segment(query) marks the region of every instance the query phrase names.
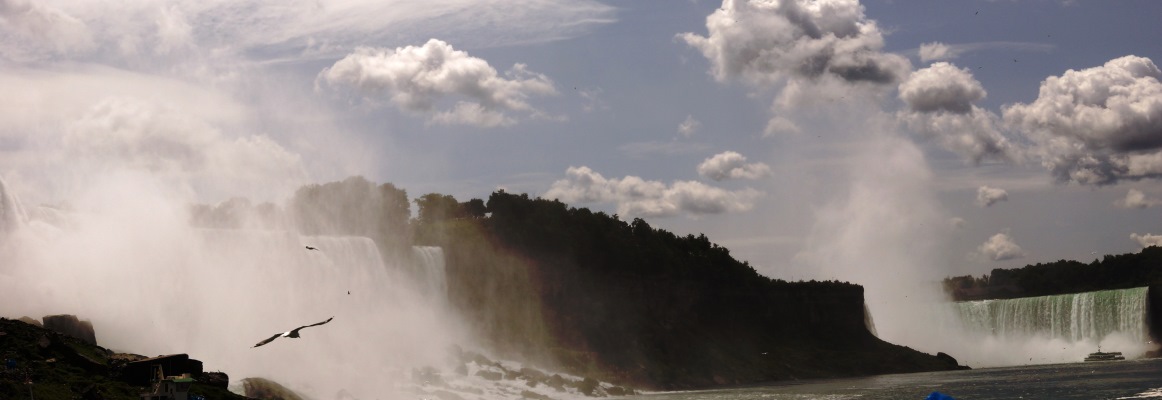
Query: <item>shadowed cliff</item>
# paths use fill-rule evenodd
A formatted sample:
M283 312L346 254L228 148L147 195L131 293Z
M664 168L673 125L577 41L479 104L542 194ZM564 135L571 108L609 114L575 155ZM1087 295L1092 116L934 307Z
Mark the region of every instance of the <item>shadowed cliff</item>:
M501 191L492 194L485 205L479 199L459 204L449 196L426 196L417 201L420 206L416 243L443 246L446 256L450 301L463 312L494 347L540 361L554 360L570 371L639 386L668 389L696 388L789 379L817 378L952 369L955 363L879 340L866 329L862 286L838 282L788 282L766 278L703 235L678 236L652 227L639 218L627 223L613 216Z

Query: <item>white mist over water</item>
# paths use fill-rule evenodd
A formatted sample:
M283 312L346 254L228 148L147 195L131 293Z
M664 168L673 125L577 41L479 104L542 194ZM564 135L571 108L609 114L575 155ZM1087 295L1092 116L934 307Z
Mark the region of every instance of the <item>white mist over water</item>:
M941 292L940 281L950 274L943 255L950 240L946 214L936 199L931 171L923 152L912 142L895 134L889 126L871 116L866 124L867 141L851 155L846 195L817 209L815 224L797 261L805 263L816 279L833 279L862 285L870 322L874 321L873 331L881 339L931 354L943 352L953 355L963 366L984 367L1069 362L1077 362L1101 345L1104 350L1121 351L1131 357L1141 355L1150 348L1140 327L1124 327L1078 336L1060 336L1051 330L1004 334L975 328L972 320L962 320L962 311ZM1129 312L1128 316L1141 324L1145 312ZM1042 318L1030 313L1028 319Z
M246 377L267 377L318 399L331 399L342 390L362 399L390 398L393 386L410 384L412 368L447 365L448 347L454 344L472 346L465 329L437 302L430 301L432 284L416 285L401 266L386 266L373 241L359 237L315 237L277 231L209 230L189 227L184 198L145 176L129 174L109 177L71 201L72 211L46 209L29 214L56 215L58 221L38 220L13 228L15 218L4 217L3 230L13 231L0 244L0 315L11 318L66 313L93 321L99 345L112 349L148 355L186 353L204 362L205 369L226 371L234 382ZM279 332L333 317L332 323L303 330L299 339L281 338L260 348L250 348L257 342ZM15 200L0 181L4 215L10 215ZM441 262L437 249L419 249L427 262Z

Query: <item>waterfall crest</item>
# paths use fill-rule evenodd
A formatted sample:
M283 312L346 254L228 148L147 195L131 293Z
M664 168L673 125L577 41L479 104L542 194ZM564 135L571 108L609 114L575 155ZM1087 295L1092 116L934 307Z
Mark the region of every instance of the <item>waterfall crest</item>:
M966 328L1002 337L1012 337L1021 338L1038 336L1075 342L1090 341L1097 342L1109 335L1116 333L1127 335L1131 340L1142 342L1148 340L1146 320L1147 287L1002 300L988 300L956 303L956 309Z

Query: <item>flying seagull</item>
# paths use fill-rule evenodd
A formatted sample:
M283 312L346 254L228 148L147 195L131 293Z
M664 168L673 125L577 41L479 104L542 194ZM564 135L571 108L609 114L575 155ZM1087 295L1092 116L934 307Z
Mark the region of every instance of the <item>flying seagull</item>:
M318 249L314 247L310 246L306 246L304 247L308 250L312 250L317 251Z
M305 325L283 333L273 335L271 337L259 342L251 348L261 346L271 342L280 337L296 338L300 337L299 331L304 328L322 325L327 323L331 321L333 317L326 319L325 321L309 325Z

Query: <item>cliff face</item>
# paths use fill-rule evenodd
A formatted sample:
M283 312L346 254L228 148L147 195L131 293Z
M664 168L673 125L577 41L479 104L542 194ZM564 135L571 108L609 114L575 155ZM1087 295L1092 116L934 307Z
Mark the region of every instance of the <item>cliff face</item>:
M445 247L450 298L494 346L535 359L546 355L572 372L642 387L669 389L686 389L787 379L834 377L956 368L945 361L876 339L865 326L862 286L838 282L790 282L768 279L701 235L680 237L637 220L627 223L613 217L552 202L498 192L488 202L489 217L455 219L420 227L419 239Z

